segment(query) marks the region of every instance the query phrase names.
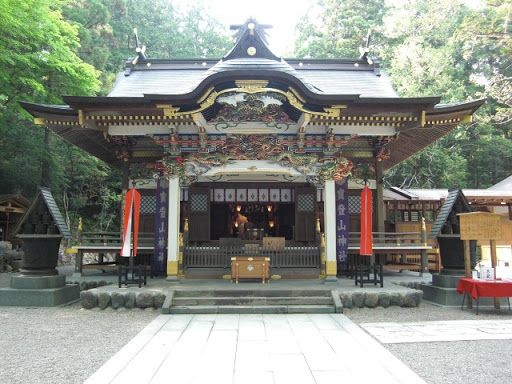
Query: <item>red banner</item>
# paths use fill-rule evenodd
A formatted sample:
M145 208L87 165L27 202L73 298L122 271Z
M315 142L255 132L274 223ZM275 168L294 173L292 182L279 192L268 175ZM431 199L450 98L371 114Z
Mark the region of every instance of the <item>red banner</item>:
M362 189L361 198L361 225L360 248L360 255L373 255L372 236L372 191L366 186Z
M131 256L130 252L132 243L132 231L133 233L133 256L137 256L137 247L139 227L139 221L140 205L141 195L134 187L126 193L125 202L125 213L123 231L123 242L120 256L127 257Z

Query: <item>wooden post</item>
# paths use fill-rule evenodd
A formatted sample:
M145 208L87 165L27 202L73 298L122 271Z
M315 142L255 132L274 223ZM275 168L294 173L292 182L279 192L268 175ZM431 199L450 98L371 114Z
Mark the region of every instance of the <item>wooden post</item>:
M167 280L174 280L178 279L179 275L180 240L179 236L180 234L180 185L178 177L169 177L168 220L168 239L167 244L168 248L167 261Z
M326 280L336 281L337 277L336 244L336 213L335 184L334 180L326 180L324 189L325 193L324 200L324 231L326 247L325 245L326 273Z
M376 192L375 196L376 206L377 207L376 212L376 216L377 232L385 232L385 210L384 203L383 172L383 168L382 161L376 161Z
M129 168L129 163L128 159L125 158L122 164L122 188L121 209L120 232L122 238L123 232L125 211L125 203L124 205L126 195L129 188L129 175L130 171Z
M494 275L496 279L497 254L496 240L490 240L491 263L491 265L494 270ZM494 298L494 303L495 309L500 309L500 299L498 298Z
M78 250L75 256L75 270L74 272L81 275L82 271L83 263L83 252L82 250ZM83 237L83 222L81 217L79 217L79 221L77 233L77 246L81 246L82 245Z
M383 233L386 230L385 225L386 214L385 213L384 197L383 178L383 167L381 159L377 159L375 168L376 182L375 200L376 206L376 225L377 232ZM380 233L375 241L380 243L385 241L384 236ZM379 255L379 262L384 265L385 259L385 255ZM375 261L375 253L372 257ZM373 261L372 265L375 263Z
M471 266L470 259L470 241L468 240L463 240L464 253L464 257L465 277L467 278L471 278L472 276ZM467 305L469 309L472 309L472 299L471 294L467 294L469 295L466 295L467 299Z
M425 249L421 250L421 270L419 274L421 276L423 276L423 273L427 273L429 272L428 267L428 258L427 251L428 250ZM427 246L427 239L426 226L425 219L426 218L422 217L421 234L421 240L422 246Z

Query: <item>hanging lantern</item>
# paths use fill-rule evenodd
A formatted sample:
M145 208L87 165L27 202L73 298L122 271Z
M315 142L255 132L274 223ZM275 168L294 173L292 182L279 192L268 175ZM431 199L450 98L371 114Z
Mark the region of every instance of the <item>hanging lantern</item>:
M360 249L360 255L373 255L372 236L372 191L366 186L362 189L361 198L361 226Z

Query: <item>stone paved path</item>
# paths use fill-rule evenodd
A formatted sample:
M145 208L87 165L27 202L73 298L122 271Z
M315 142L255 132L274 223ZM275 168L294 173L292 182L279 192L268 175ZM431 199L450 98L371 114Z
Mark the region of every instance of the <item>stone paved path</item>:
M462 321L438 321L406 323L366 323L361 325L366 331L383 343L400 343L433 342L473 340L512 339L512 320L464 320Z
M358 383L424 383L424 381L364 331L342 314L322 314L308 315L160 315L87 380L85 384L102 383L194 383L250 384L281 383Z

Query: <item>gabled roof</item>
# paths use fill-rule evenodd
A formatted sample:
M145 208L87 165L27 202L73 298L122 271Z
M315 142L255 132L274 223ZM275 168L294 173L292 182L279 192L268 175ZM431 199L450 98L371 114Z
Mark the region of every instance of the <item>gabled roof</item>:
M250 19L243 24L234 26L237 30L235 45L232 50L222 58L214 60L152 59L140 55L134 60L128 61L126 70L118 75L115 85L108 95L110 97L142 97L146 95L185 95L193 92L196 88L204 89L221 81L225 78L242 78L248 75L251 79L286 78L299 88L303 88L312 94L325 95L339 95L357 97L371 97L376 98L387 97L398 98L387 76L381 74L378 62L370 62L366 58L329 60L297 59L284 60L278 57L271 52L267 44L265 30L268 26L257 23L256 20Z
M51 232L50 225L55 225L59 233L66 239L71 239L72 235L49 189L43 187L39 187L39 191L29 207L18 223L13 233L13 236L24 234L38 234L36 235L56 234ZM37 228L31 230L27 230L24 225L25 223L32 224ZM51 214L51 219L43 219L43 215ZM41 229L38 229L36 224L40 224ZM40 232L44 229L47 233ZM45 226L41 224L47 224Z
M451 214L466 213L473 212L469 204L464 195L460 189L457 189L450 191L446 199L446 200L441 208L428 236L428 238L436 238L440 234L443 227L446 222L450 217Z
M389 189L384 190L384 200L393 201L427 202L430 201L441 201L447 199L450 190L441 188L437 189L403 189L396 187L392 187ZM471 203L481 205L504 205L504 203L512 203L512 189L505 190L481 189L467 189L465 188L461 190L467 200Z
M487 189L497 191L507 191L512 194L512 175L509 177L494 185Z
M328 62L324 60L304 59L272 60L264 58L248 58L242 59L222 60L153 60L149 59L141 60L131 69L128 75L124 72L118 74L116 81L108 96L121 98L130 97L144 97L144 95L184 95L192 93L196 88L204 88L208 85L206 80L223 79L228 75L232 78L237 72L240 76L261 77L279 77L286 76L292 81L306 89L313 94L322 95L347 95L365 98L398 98L397 93L393 89L387 74L375 70L375 66L360 60L355 60L351 62L341 60Z
M283 110L294 124L297 132L299 117L304 123L304 134L314 136L310 141L324 140L324 144L311 146L310 150L324 154L328 131L334 136L335 146L328 149L348 151L347 140L361 141L354 145L353 151L363 151L366 157L378 156L386 170L403 161L448 133L461 123L470 121L471 116L485 101L480 100L448 105L439 105L440 97L399 98L393 89L387 75L380 70L378 61L368 59L367 54L355 59L280 59L269 50L264 37L265 26L252 19L238 27L236 44L230 52L220 59L151 59L140 53L128 61L125 71L119 74L113 88L106 97L62 96L67 105L62 106L21 103L25 109L60 136L113 166L120 168L126 145L121 136L115 137L109 136L111 126L145 127L132 151L139 151L138 161L145 157L144 153L159 153L146 161L152 161L164 155L164 148L147 138L153 134L147 127L158 126L175 127L178 135L196 134L223 109L217 99L230 92L277 93L283 97ZM186 143L187 152L199 151L198 144ZM207 128L207 134L230 133L225 131L215 131ZM260 83L256 90L250 88L250 83ZM290 144L291 151L297 150L298 144ZM289 129L286 134L291 136L297 133Z
M29 205L30 205L30 201L26 198L19 194L0 194L0 212L5 212L24 213Z

